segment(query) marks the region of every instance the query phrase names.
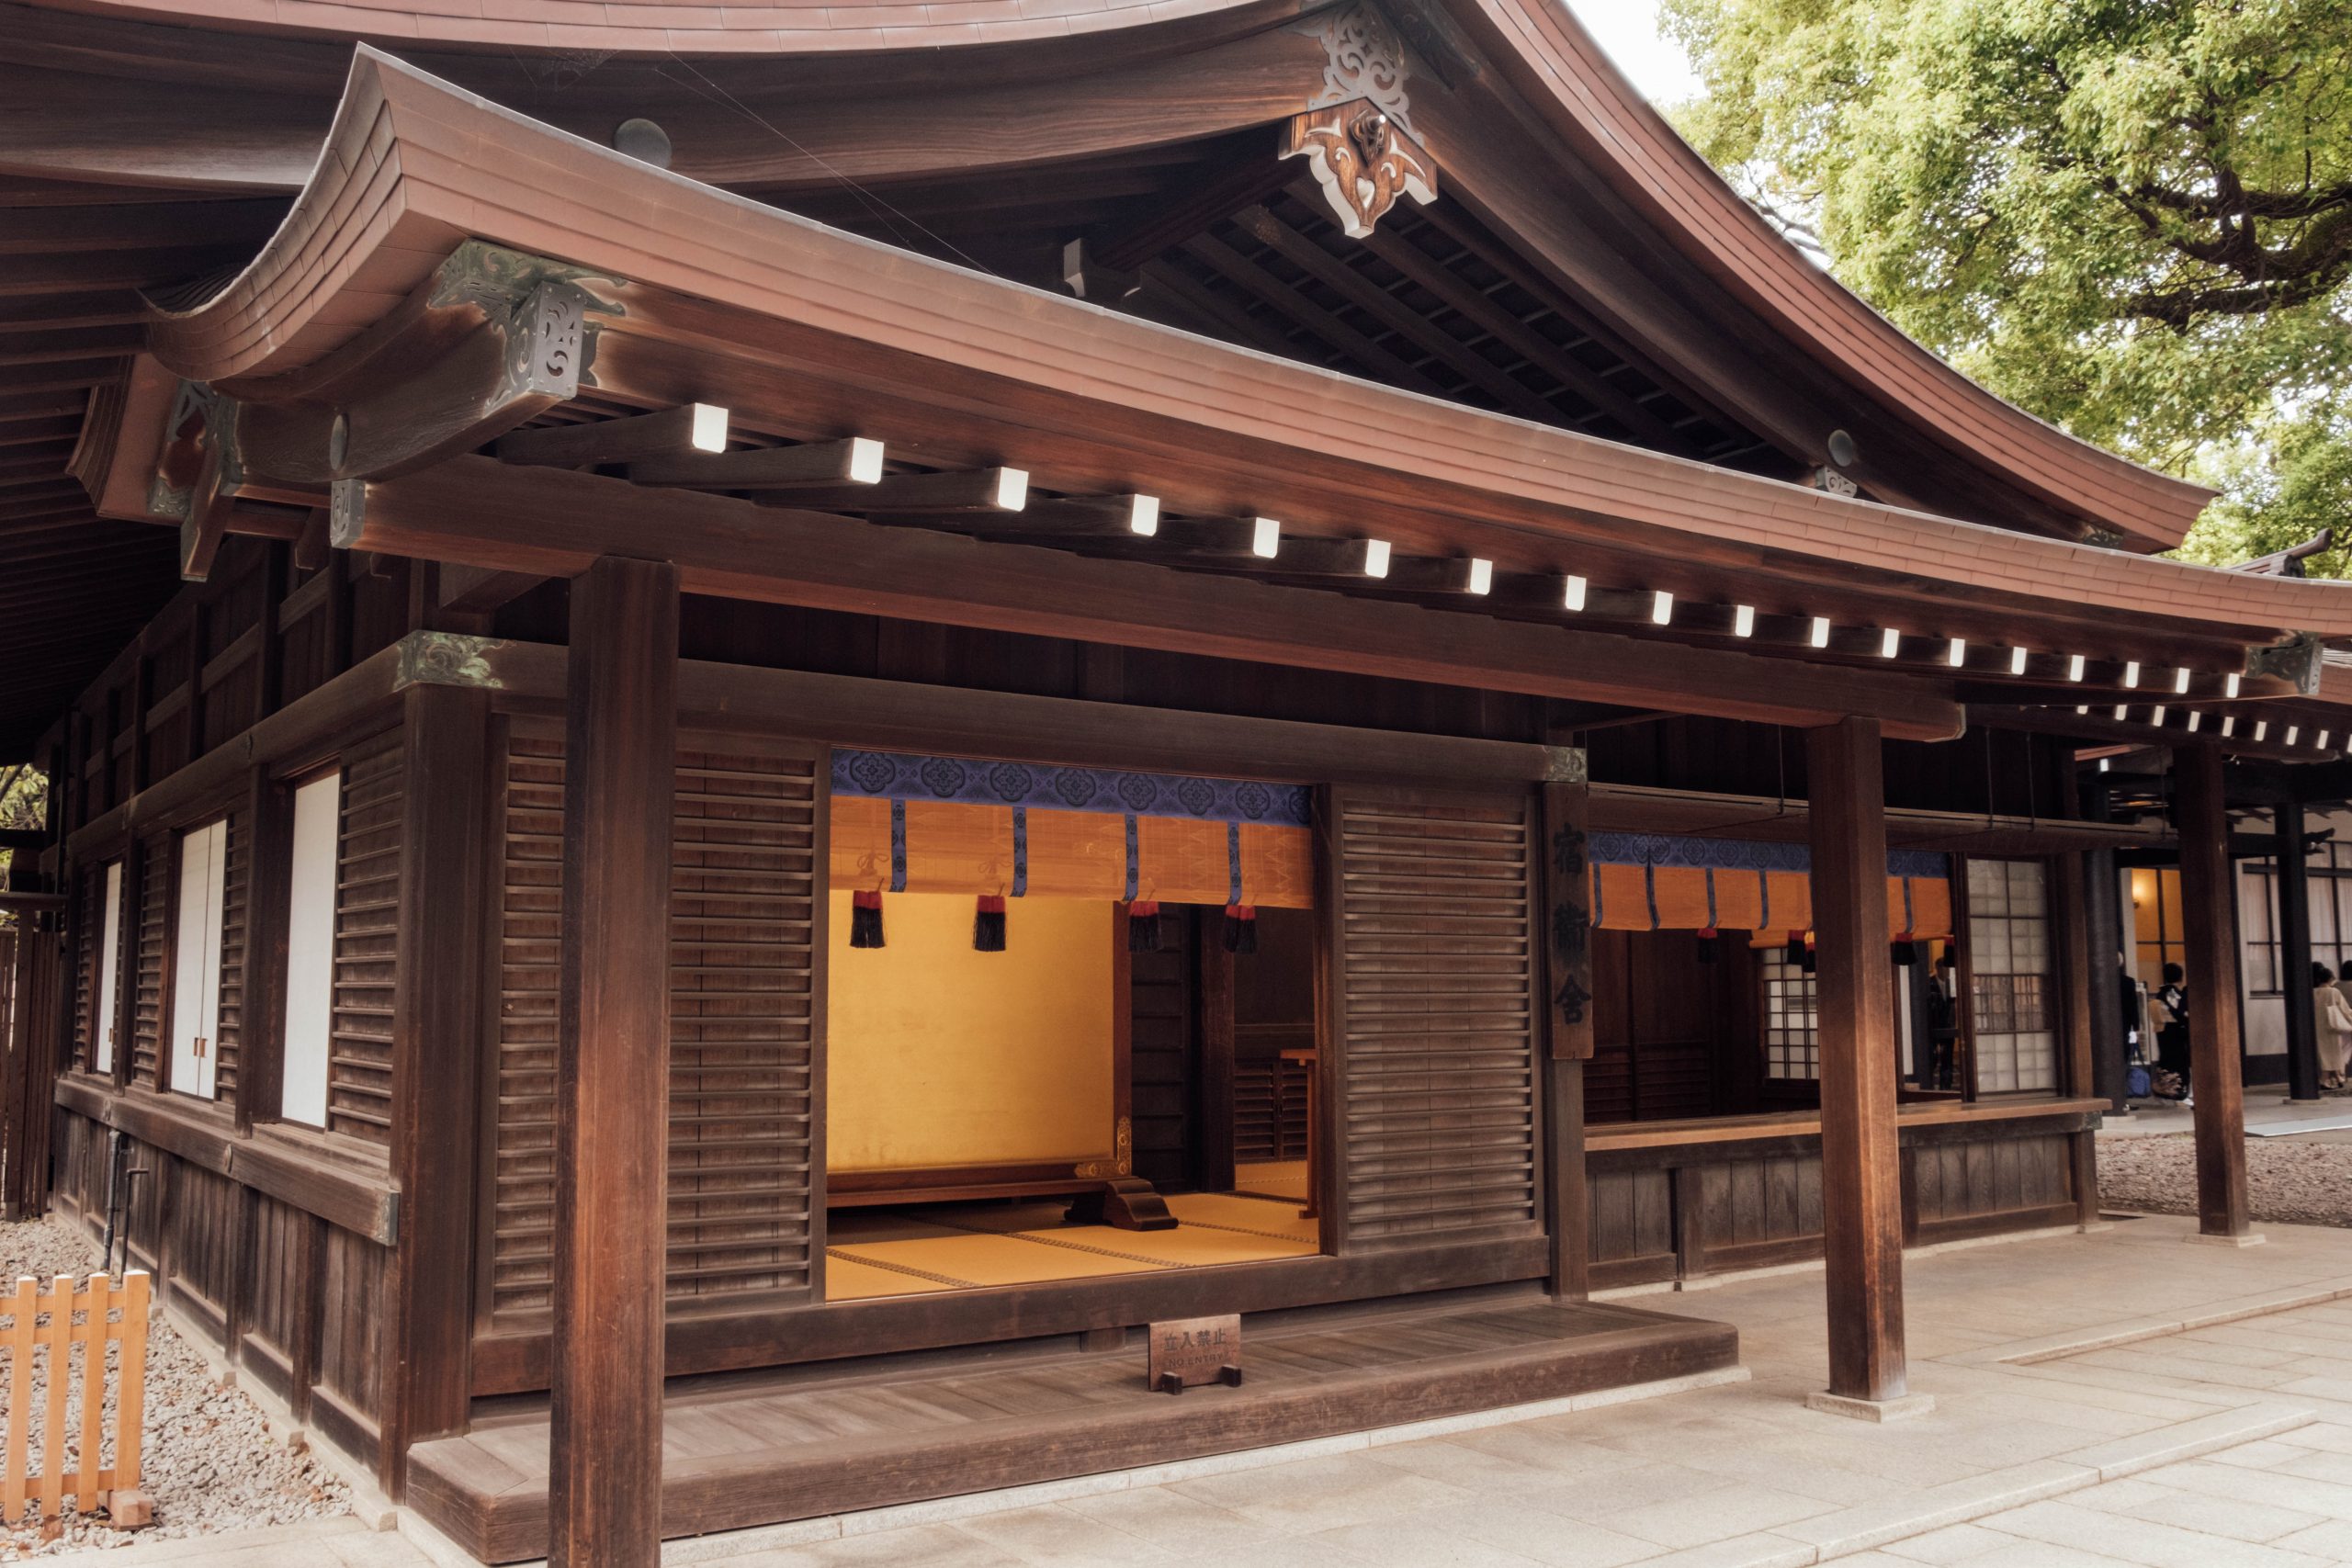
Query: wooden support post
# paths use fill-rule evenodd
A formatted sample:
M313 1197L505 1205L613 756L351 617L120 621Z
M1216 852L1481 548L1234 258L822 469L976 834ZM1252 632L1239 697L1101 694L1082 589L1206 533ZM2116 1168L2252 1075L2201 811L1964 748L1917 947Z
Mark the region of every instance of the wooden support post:
M662 1468L669 1030L668 964L679 612L678 574L673 565L605 557L583 572L571 586L559 1024L549 1563L552 1568L651 1568L659 1560Z
M393 995L393 1156L402 1190L392 1296L405 1353L397 1362L381 1450L385 1483L397 1496L409 1444L464 1430L469 1416L473 1308L469 1269L478 1223L475 1149L482 1034L483 948L480 876L487 859L490 693L460 687L417 685L403 692L403 803L398 976Z
M1548 1000L1543 1064L1544 1169L1552 1253L1549 1287L1555 1296L1581 1300L1589 1289L1589 1203L1586 1168L1583 1069L1593 1051L1591 935L1587 840L1589 822L1589 790L1583 751L1558 748L1564 777L1541 786L1542 834L1536 887L1544 989Z
M1919 1408L1907 1398L1902 1278L1901 1188L1893 984L1887 947L1886 852L1880 727L1872 720L1851 718L1807 732L1812 897L1817 948L1816 987L1830 1388L1815 1406L1881 1418Z
M2127 939L2122 930L2118 869L2112 849L2083 851L2086 933L2090 966L2089 1003L2092 1032L2092 1081L2086 1092L2107 1100L2112 1111L2122 1111L2126 1106L2127 1031L2132 1026L2126 1016L2120 969ZM2143 1049L2153 1057L2153 1041L2143 1042Z
M2277 856L2278 932L2279 937L2278 984L2284 1001L2290 1099L2315 1102L2320 1099L2319 1064L2314 1010L2308 999L2312 990L2310 917L2304 812L2301 803L2286 803L2273 807Z
M2209 745L2177 747L2174 752L2175 817L2180 840L2180 869L2200 1235L2234 1241L2247 1237L2249 1227L2242 1089L2241 1031L2234 937L2234 892L2221 752Z
M1195 1025L1198 1052L1194 1104L1195 1185L1200 1191L1230 1191L1237 1180L1235 1150L1236 1060L1235 957L1225 946L1222 914L1212 919L1204 912L1195 923L1194 958L1197 976L1198 1011Z

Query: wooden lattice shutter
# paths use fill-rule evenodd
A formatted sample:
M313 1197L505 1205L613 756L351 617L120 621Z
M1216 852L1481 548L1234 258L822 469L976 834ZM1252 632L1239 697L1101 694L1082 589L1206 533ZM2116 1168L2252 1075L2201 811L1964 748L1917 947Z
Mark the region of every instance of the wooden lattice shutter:
M396 730L345 755L341 797L332 1023L328 1076L328 1129L388 1145L390 1132L393 1008L404 795L404 773L400 734Z
M102 944L112 934L105 929L105 865L101 863L84 867L80 874L74 944L74 1033L75 1064L86 1069L94 1066L100 1032L98 992Z
M175 836L166 832L149 836L141 844L140 886L137 892L135 988L130 1066L130 1080L151 1087L156 1086L166 1006L165 980L171 929L173 872L176 858Z
M227 819L218 1029L213 1047L216 1059L215 1098L221 1100L234 1099L243 1032L247 917L253 816L249 810L232 813Z
M1337 916L1329 984L1333 1031L1326 1080L1335 1097L1336 1181L1341 1247L1351 1248L1530 1234L1539 1229L1536 1015L1532 798L1524 794L1467 795L1340 787L1328 798L1330 888Z
M812 1134L814 1046L821 971L817 910L822 898L818 777L812 754L768 754L737 748L722 750L682 750L677 766L672 924L672 1015L669 1288L673 1297L752 1292L806 1292L809 1284L811 1163L822 1143Z
M806 749L686 740L677 761L672 930L672 1027L669 1292L674 1300L762 1292L764 1300L810 1292L812 1170L821 1162L821 1129L815 1122L812 1086L821 992L822 798L816 756ZM511 727L505 751L500 890L497 910L499 1007L490 1299L493 1318L545 1312L550 1300L564 750L559 730L524 721Z
M505 750L497 903L492 921L498 945L498 1015L495 1043L494 1167L490 1303L492 1315L546 1311L550 1305L560 906L561 875L562 767L560 739L513 732Z

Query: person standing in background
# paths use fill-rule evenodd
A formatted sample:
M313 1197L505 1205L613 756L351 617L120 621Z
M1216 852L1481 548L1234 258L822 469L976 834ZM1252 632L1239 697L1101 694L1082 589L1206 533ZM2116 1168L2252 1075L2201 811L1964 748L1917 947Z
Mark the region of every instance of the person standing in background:
M2344 1087L2347 1051L2352 1049L2352 1010L2324 964L2312 964L2315 1034L2322 1089L2336 1089Z
M2177 1076L2180 1089L2170 1098L2186 1103L2190 1098L2190 1051L2184 968L2175 962L2163 965L2163 985L2151 999L2151 1010L2157 1031L2158 1066Z

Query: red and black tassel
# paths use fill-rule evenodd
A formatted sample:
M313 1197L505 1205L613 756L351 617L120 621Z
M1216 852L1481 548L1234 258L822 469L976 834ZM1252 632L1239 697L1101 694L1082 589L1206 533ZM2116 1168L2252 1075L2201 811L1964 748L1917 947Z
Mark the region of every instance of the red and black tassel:
M853 948L877 949L885 946L881 891L874 889L860 889L854 892L850 944Z
M1226 951L1240 953L1253 953L1258 951L1257 910L1253 905L1236 904L1227 907L1224 912L1223 941Z
M1891 958L1895 965L1907 968L1916 965L1918 961L1918 944L1910 932L1904 932L1891 942Z
M1804 931L1792 931L1789 934L1784 952L1784 961L1791 965L1804 965L1806 957L1807 946Z
M1804 939L1801 964L1802 972L1807 975L1815 974L1817 967L1817 957L1815 942L1812 934L1808 932Z
M1696 956L1698 963L1712 964L1716 961L1720 951L1720 931L1715 928L1711 926L1699 930L1696 933Z
M1161 907L1159 901L1137 899L1127 906L1127 945L1130 952L1157 952L1162 948Z
M1003 952L1006 947L1007 929L1006 898L1000 895L979 895L977 900L973 942L974 950L981 952Z

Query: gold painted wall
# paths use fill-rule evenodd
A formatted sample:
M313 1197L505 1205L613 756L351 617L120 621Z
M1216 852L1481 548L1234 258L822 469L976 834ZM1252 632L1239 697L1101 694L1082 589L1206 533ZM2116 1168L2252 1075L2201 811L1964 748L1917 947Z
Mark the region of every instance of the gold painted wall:
M851 948L851 892L831 892L828 1013L828 1164L833 1171L903 1169L1004 1162L1075 1161L1107 1154L1114 1141L1114 905L1108 900L1009 899L1007 951L983 953L971 947L975 899L964 894L893 894L885 897L885 947Z

